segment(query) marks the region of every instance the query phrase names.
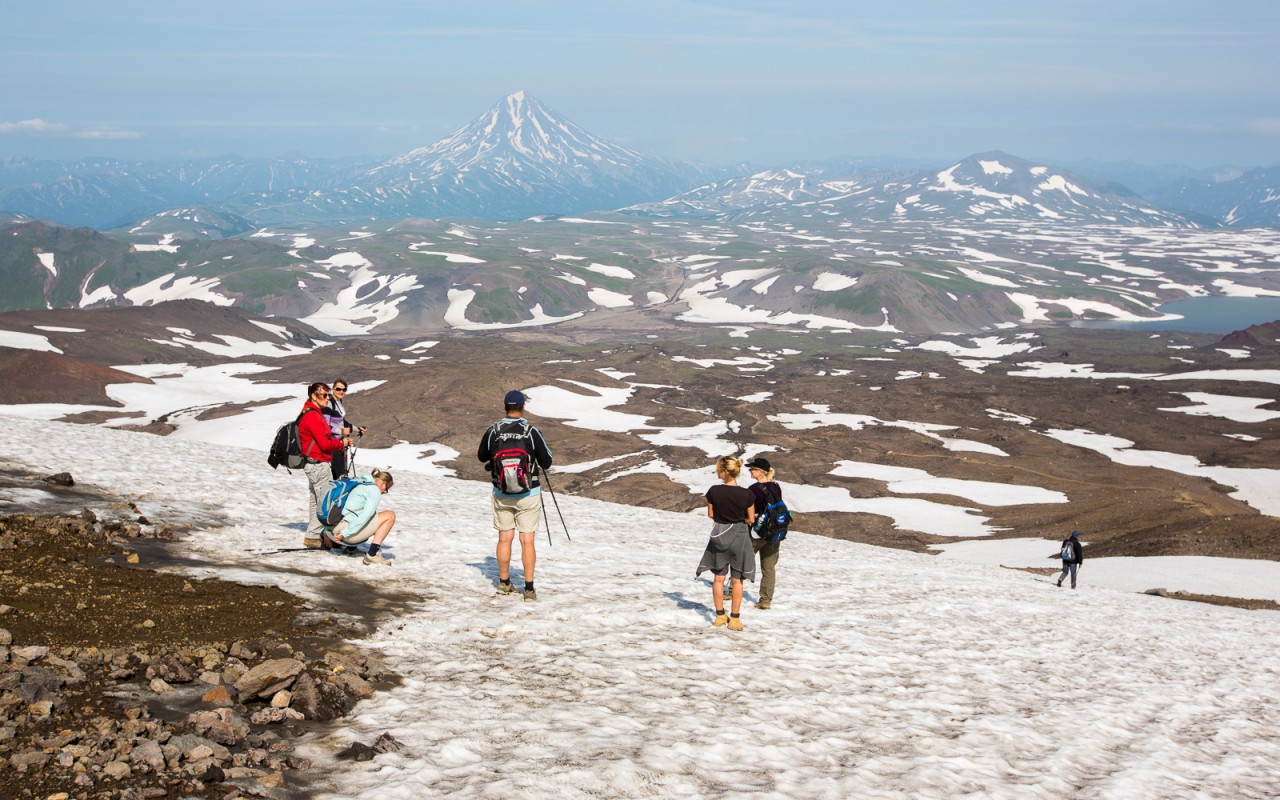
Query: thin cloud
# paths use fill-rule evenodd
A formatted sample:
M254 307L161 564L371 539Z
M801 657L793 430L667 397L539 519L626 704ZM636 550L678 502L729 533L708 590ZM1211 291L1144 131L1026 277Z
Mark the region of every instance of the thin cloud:
M144 134L134 131L100 128L77 129L62 123L48 121L38 118L33 118L14 122L0 122L0 135L18 135L60 137L91 140L126 140L142 138Z
M0 122L0 135L59 135L66 132L67 126L61 123L56 123L37 118L12 122Z
M1252 120L1246 123L1245 127L1249 132L1270 135L1280 135L1280 119L1273 118L1271 119L1262 119Z
M74 138L94 140L129 140L142 138L143 134L134 131L116 130L84 130L71 134Z

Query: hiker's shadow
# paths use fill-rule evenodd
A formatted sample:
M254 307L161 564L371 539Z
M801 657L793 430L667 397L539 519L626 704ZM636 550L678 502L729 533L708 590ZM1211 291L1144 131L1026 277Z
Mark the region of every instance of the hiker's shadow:
M467 565L480 572L497 588L499 584L500 580L499 570L497 560L495 556L489 556L482 562L472 562ZM523 573L522 569L517 569L513 562L509 572L509 580L513 582L517 582L517 575L523 581Z
M304 532L308 529L308 522L293 522L291 523L281 523L279 527L289 530Z

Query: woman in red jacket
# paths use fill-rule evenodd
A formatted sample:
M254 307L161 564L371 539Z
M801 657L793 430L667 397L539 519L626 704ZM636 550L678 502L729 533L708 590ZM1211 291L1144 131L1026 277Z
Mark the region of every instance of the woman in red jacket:
M298 421L299 439L302 450L307 459L304 469L309 483L309 508L308 523L304 539L304 547L317 549L322 546L321 534L323 526L316 516L319 504L332 479L331 462L334 454L350 444L350 437L339 437L334 435L323 413L330 396L330 389L325 383L313 383L308 388L308 400L304 405Z

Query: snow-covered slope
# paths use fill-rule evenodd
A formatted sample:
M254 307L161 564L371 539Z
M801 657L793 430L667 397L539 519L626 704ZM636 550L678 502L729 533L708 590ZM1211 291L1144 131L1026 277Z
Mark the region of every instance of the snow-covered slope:
M331 575L348 575L409 598L371 638L404 683L361 703L339 730L313 736L303 750L324 765L349 741L391 732L408 747L362 764L342 763L316 788L322 797L413 798L428 796L876 797L1107 798L1268 797L1280 790L1276 650L1280 643L1280 616L1099 589L1085 564L1080 590L1057 589L1047 578L793 533L784 545L773 610L744 609L745 632L710 627L710 591L692 572L706 539L707 518L633 508L566 496L557 499L574 540L539 538L538 603L494 597L493 539L485 484L400 472L388 501L400 520L389 541L390 568L363 567L359 560L308 552L264 555L257 552L296 545L305 505L304 480L265 468L262 453L85 426L6 419L6 456L41 470L70 469L78 480L126 494L153 520L195 522L201 529L185 543L207 568L321 598Z

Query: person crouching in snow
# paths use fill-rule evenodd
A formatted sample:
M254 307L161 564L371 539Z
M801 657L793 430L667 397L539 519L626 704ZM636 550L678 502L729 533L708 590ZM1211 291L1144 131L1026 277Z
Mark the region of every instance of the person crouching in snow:
M695 578L707 569L715 575L712 587L714 614L713 626L719 627L727 624L730 630L741 631L744 627L740 619L743 579L755 581L755 553L749 536L749 527L754 521L754 496L748 489L738 486L736 482L742 467L741 459L725 455L716 461L716 475L723 482L706 491L708 517L712 519L713 525L708 543L695 573ZM723 590L726 576L731 579L731 615L725 615Z
M394 510L377 511L382 495L388 493L393 485L394 479L391 473L374 468L370 475L357 477L360 484L351 491L342 507L342 519L331 531L326 530L323 535L327 546L354 546L371 540L368 551L362 560L365 565L389 566L392 562L379 553L382 544L391 531L396 519Z
M1063 563L1063 570L1057 581L1057 586L1061 587L1065 578L1070 574L1070 584L1072 589L1076 589L1078 568L1083 562L1083 549L1080 539L1080 532L1075 530L1063 541L1060 553Z

